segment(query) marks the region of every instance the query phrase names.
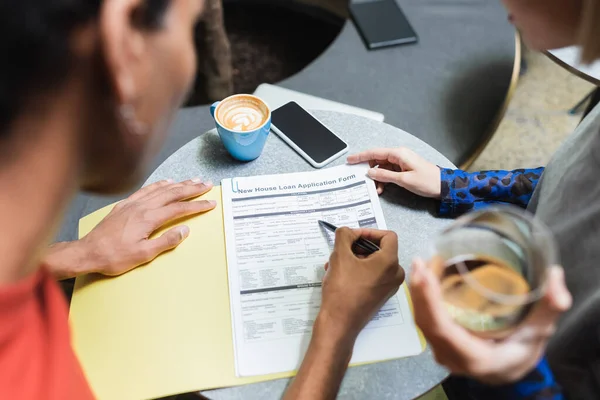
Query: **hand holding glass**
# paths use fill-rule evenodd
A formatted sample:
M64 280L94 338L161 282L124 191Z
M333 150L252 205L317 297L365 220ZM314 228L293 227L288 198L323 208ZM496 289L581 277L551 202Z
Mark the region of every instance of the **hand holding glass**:
M548 268L558 262L557 248L550 230L526 211L510 206L496 206L467 214L458 219L434 241L431 265L439 280L445 307L455 322L481 337L497 339L508 336L527 315L539 299L545 294L548 276Z

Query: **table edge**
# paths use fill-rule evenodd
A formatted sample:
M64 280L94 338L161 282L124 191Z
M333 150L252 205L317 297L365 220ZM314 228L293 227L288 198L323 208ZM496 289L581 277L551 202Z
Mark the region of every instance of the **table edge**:
M547 51L543 51L543 54L547 56L551 60L561 67L568 71L572 74L577 76L582 79L586 80L586 81L595 85L596 86L600 86L600 80L594 77L583 72L572 65L564 61L555 55L549 50L545 50Z

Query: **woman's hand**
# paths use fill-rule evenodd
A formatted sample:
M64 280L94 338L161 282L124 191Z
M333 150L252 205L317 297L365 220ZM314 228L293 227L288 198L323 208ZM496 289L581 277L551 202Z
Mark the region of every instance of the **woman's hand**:
M518 381L534 368L543 356L547 342L554 332L556 321L561 313L569 309L572 301L571 296L565 286L563 269L559 267L551 267L549 271L549 280L546 295L541 299L532 312L521 324L515 332L505 339L498 341L488 340L477 337L454 322L444 308L439 282L434 273L420 259L413 263L410 285L416 323L423 332L433 351L437 361L455 374L468 376L486 384L504 384Z
M350 155L347 159L348 164L356 164L368 161L371 168L368 173L369 177L376 181L377 189L379 194L383 193L385 183L393 183L406 189L418 195L429 198L439 199L441 191L440 169L434 164L427 161L413 151L403 147L393 149L373 149L358 154Z
M157 182L141 189L126 199L116 204L109 214L87 235L79 241L64 243L58 243L50 247L43 262L57 279L64 279L86 273L94 272L112 276L122 274L140 265L152 260L160 254L179 245L189 234L189 228L184 225L170 229L157 238L149 239L152 234L163 226L177 219L212 210L217 204L213 201L184 201L201 195L211 190L212 182L203 183L198 179L194 179L179 183L168 180Z

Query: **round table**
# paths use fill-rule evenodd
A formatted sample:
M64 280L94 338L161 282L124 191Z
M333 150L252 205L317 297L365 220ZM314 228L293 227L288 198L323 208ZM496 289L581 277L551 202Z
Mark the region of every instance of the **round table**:
M179 181L197 176L218 183L221 179L237 176L246 176L315 170L276 136L271 133L261 157L252 162L243 163L233 160L225 150L216 132L212 130L196 138L171 155L149 178L145 184L169 178ZM413 399L427 392L448 376L447 371L436 363L429 348L419 356L349 368L340 391L339 398L348 399L382 398ZM399 259L405 269L409 269L412 258L422 253L434 235L449 222L435 217L436 205L434 201L421 198L398 187L388 187L381 198L382 207L388 228L397 232L400 240ZM413 136L389 125L354 115L327 111L314 111L314 115L339 135L349 144L351 153L375 147L392 147L405 146L414 150L432 162L445 167L453 167L452 163L437 151ZM288 378L250 385L209 391L201 393L211 399L279 399L289 383ZM344 163L343 157L330 164L337 165Z
M419 43L373 51L366 49L354 24L349 20L333 43L313 62L300 72L277 84L286 88L383 113L387 122L401 128L426 141L456 164L468 165L483 148L494 132L518 78L520 62L520 43L500 1L470 0L466 2L397 0L419 36ZM153 169L179 148L214 125L206 105L181 109L171 131L170 136L153 162ZM76 239L78 222L81 217L124 197L120 196L103 197L80 194L72 201L56 240L67 241Z
M574 74L600 87L600 61L595 62L590 65L584 65L580 63L580 49L576 46L547 51L547 55L551 59Z

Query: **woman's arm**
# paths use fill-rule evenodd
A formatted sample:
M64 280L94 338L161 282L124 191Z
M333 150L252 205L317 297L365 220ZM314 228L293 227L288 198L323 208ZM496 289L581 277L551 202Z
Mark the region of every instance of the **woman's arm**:
M475 172L471 173L459 170L441 168L440 174L441 182L440 205L439 212L441 216L455 217L469 211L475 210L494 203L509 203L524 207L528 204L544 169L544 167L532 169L519 169L512 171L503 171L499 170Z
M519 169L512 171L486 171L470 173L461 170L441 168L423 158L408 148L398 148L394 149L375 149L348 156L347 163L352 164L368 162L371 168L367 173L376 183L378 193L382 194L386 184L394 184L404 188L420 196L440 200L440 216L456 216L492 203L511 203L525 207L528 203L540 178L544 168L528 169Z
M544 357L533 370L519 381L512 384L498 386L486 385L473 380L467 380L467 386L472 397L477 400L565 400L560 387L556 382L547 361Z
M456 376L469 377L468 384L470 398L477 400L548 400L562 399L560 391L546 362L543 358L547 343L555 330L557 320L563 312L570 308L573 299L567 289L562 268L555 266L549 268L546 292L519 326L508 336L498 340L489 340L473 334L456 323L446 311L438 278L432 270L432 265L427 266L422 260L414 260L410 282L410 288L413 301L415 319L427 340L438 363L446 367Z

